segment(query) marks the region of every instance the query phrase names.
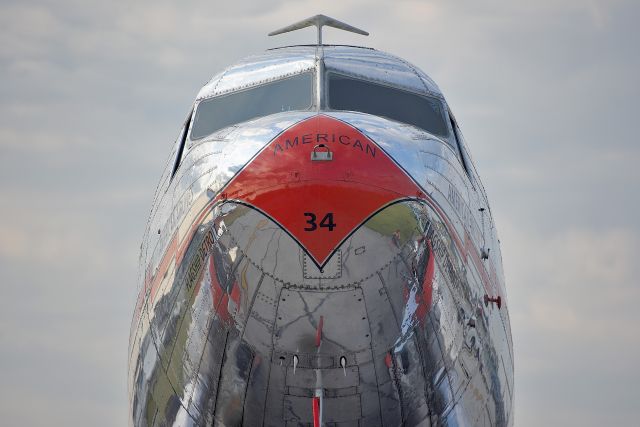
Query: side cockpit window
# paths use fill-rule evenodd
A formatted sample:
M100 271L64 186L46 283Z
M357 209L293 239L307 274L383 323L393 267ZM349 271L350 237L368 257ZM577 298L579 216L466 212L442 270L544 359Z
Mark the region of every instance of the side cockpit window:
M353 78L331 72L328 76L328 100L330 109L356 111L384 117L418 127L444 139L449 142L450 132L443 103L440 99L422 95L372 82Z
M197 105L190 136L192 140L200 139L220 129L256 118L285 111L308 110L313 105L313 76L311 72L298 75L251 88L204 100Z
M193 114L193 110L191 110L184 123L178 140L178 146L176 151L176 155L172 169L170 180L172 180L176 173L181 162L185 144L188 130Z
M473 185L474 185L470 168L470 164L471 162L466 153L466 149L462 135L453 114L449 111L448 113L456 144L457 148L457 153L461 163L468 177Z

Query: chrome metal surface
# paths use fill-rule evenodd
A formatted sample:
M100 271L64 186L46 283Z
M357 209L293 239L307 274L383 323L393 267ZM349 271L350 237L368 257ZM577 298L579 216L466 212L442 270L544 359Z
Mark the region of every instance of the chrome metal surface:
M311 161L329 161L333 160L333 154L327 146L323 144L317 144L313 149L311 153Z
M330 17L320 14L300 21L275 31L269 33L268 35L271 36L293 31L311 26L317 26L317 36L318 34L317 44L322 45L322 26L328 26L350 32L367 36L370 34L365 31Z
M140 290L132 323L129 353L129 387L132 425L149 426L282 426L313 425L315 415L324 426L505 426L513 424L513 351L499 243L484 189L463 140L448 142L417 128L361 112L321 111L285 112L233 125L196 141L186 140L183 152L178 138L156 192L140 255ZM313 69L319 82L332 70L444 98L435 84L423 73L402 60L370 49L322 46L277 49L241 62L213 78L198 94L195 109L199 100ZM321 142L334 154L332 162L310 162L314 147ZM321 236L340 235L326 260L313 232ZM306 209L305 203L332 207L332 215ZM373 210L365 206L379 196ZM306 229L295 229L298 218ZM348 219L357 225L345 230ZM175 176L171 176L180 152Z

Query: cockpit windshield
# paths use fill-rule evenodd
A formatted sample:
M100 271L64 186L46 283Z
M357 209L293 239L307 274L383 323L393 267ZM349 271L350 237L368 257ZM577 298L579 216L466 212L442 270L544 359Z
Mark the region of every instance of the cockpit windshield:
M411 124L448 140L450 133L443 103L437 98L421 95L395 88L363 80L348 77L341 74L329 73L328 90L329 108L336 110L356 111L389 118L404 123Z
M203 100L197 105L190 136L192 140L200 139L218 130L234 124L244 122L259 117L286 111L301 110L308 110L313 105L313 76L311 72L298 75L226 95Z
M350 77L332 72L328 74L328 107L333 110L356 111L384 117L421 128L448 141L453 138L450 134L445 107L440 99L407 91L382 84ZM308 110L313 106L313 73L307 72L301 74L228 94L203 100L197 105L190 134L190 139L197 140L226 127L260 117L282 112Z

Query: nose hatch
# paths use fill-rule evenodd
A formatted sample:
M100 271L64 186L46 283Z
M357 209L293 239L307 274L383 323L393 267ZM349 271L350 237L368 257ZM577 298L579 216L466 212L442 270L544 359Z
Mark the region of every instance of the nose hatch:
M357 423L362 416L362 381L372 385L376 380L370 364L362 371L360 363L372 360L370 330L362 290L358 288L340 291L333 290L324 292L284 288L279 298L273 342L275 354L281 354L280 359L293 361L285 370L271 370L270 393L279 393L284 402L284 419L291 420L307 425L320 420L324 423ZM347 327L344 323L345 313L349 313L349 318L354 320Z

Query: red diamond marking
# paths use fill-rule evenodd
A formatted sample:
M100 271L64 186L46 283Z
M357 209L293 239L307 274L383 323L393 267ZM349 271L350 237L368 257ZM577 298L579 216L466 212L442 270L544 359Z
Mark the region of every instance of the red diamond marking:
M267 215L285 229L305 250L318 266L323 266L343 241L373 214L393 202L422 195L421 190L393 160L373 141L351 126L330 116L318 115L293 125L273 140L236 175L220 193L219 199L233 200L253 206ZM311 161L311 154L317 144L325 144L333 154L333 161Z

